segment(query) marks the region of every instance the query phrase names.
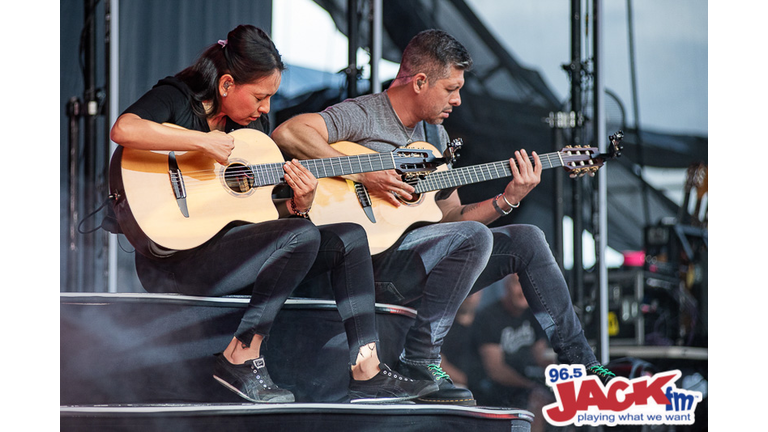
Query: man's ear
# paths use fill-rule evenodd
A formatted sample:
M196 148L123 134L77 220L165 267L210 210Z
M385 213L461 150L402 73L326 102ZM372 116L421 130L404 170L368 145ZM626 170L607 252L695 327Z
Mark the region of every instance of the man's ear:
M413 81L414 85L414 89L417 93L421 91L424 87L427 82L427 78L425 74L423 73L419 73L414 76L414 80Z

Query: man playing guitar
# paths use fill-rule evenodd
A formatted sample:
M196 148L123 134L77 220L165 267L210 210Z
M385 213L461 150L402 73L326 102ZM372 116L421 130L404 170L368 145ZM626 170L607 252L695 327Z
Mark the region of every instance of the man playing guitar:
M440 385L440 391L417 399L422 402L472 405L476 403L470 390L455 387L440 365L440 348L461 303L467 295L480 290L512 273L518 274L529 303L562 363L586 365L587 370L605 380L616 376L599 364L586 339L571 302L567 285L541 230L533 225L510 225L488 229L486 225L511 212L540 181L542 167L538 155L519 150L509 162L513 178L502 193L479 203L463 204L455 189L437 194L437 204L443 214L439 223L416 228L404 233L391 247L373 256L377 301L403 304L417 308L418 317L407 337L397 370L414 379L432 378ZM414 37L404 51L399 72L391 86L383 92L341 102L320 113L302 114L282 123L271 136L283 152L298 158L337 156L341 153L328 144L350 140L380 153L417 141L427 141L427 124L436 125L441 142L448 142L448 136L441 124L461 102L460 91L464 83L464 72L471 68L472 60L464 47L446 32L428 29ZM363 183L373 198L383 200L396 208L402 205L401 199L410 200L415 189L392 171L350 176L352 180Z

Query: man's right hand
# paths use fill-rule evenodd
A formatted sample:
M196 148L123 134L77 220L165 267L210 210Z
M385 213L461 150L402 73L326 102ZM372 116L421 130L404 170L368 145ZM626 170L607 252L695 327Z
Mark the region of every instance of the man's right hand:
M398 208L401 204L397 197L397 195L407 200L412 199L412 194L415 190L414 187L402 181L401 177L395 170L388 170L359 174L356 176L355 180L363 184L371 195L377 197L386 201Z

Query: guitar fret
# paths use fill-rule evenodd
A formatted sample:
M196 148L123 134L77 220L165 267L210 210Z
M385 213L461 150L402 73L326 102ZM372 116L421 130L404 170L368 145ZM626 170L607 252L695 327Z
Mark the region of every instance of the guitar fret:
M433 172L423 179L417 180L415 184L416 193L422 193L470 184L484 181L513 176L508 160L467 167L461 167L450 170ZM555 152L546 154L540 156L541 165L543 169L556 168L554 167L567 166L563 160L562 152ZM533 161L532 156L529 160Z
M317 178L334 177L352 174L385 170L396 169L395 157L394 153L366 153L364 154L298 161ZM258 187L278 184L284 181L284 172L283 168L284 162L252 165L248 166L253 174L253 181L254 187Z
M394 156L390 154L362 154L360 155L344 156L324 159L308 160L300 161L300 163L308 169L316 178L333 177L395 168L394 160Z
M350 158L346 158L339 161L340 168L342 173L348 173L353 171L352 166L352 157L348 157Z
M416 186L416 193L421 193L469 184L476 183L488 180L511 176L511 171L506 160L501 162L496 162L470 167L463 167L445 171L440 171L429 174L425 179L420 180Z
M265 167L265 181L269 182L264 184L276 184L280 182L284 179L283 163L275 163Z
M264 184L262 176L262 173L258 166L251 166L251 170L253 174L254 180L254 185L260 185Z

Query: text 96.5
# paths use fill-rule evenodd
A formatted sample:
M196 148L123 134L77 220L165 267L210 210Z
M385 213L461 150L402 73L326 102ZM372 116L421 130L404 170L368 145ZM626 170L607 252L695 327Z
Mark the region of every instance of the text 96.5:
M584 365L549 365L546 370L546 378L549 383L554 384L581 378L586 375Z

